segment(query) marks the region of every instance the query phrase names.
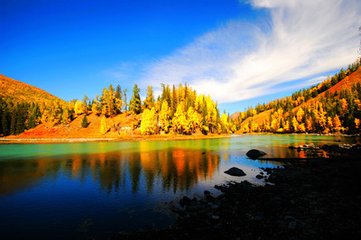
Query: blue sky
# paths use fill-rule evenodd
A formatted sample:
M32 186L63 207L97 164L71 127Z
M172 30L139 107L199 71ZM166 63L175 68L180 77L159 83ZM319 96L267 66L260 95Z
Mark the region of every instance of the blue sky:
M18 80L34 85L66 100L81 98L85 95L92 97L101 93L102 87L119 84L130 92L134 83L139 84L144 95L147 85L153 85L157 91L160 83L177 84L187 82L201 93L208 94L218 101L221 109L231 112L289 94L293 91L319 81L355 60L359 43L358 28L361 24L361 4L356 0L302 0L251 0L247 1L231 0L180 0L176 1L104 0L100 1L90 0L53 0L16 0L8 1L0 0L1 7L0 30L2 34L0 41L0 73Z

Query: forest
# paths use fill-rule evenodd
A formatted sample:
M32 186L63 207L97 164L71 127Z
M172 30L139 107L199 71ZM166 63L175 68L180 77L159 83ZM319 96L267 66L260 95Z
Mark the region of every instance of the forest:
M224 113L220 114L218 108L217 103L212 100L210 96L200 95L188 85L172 86L161 84L162 94L155 99L153 88L149 85L147 88L145 101L142 101L140 95L140 88L135 83L131 98L127 102L127 90L122 90L119 85L114 88L113 85L103 89L101 95L91 99L85 96L82 100L73 100L69 102L57 101L45 101L38 103L18 102L10 98L0 98L0 117L1 121L0 132L3 136L19 134L40 124L44 124L51 128L60 125L67 125L75 119L80 117L82 118L81 127L87 128L90 123L87 118L90 114L94 114L102 119L99 130L100 134L105 134L113 129L118 130L113 126L109 126L106 119L111 118L121 114L132 117L132 122L131 126L132 130L138 129L142 135L163 134L171 133L189 135L198 132L204 134L213 133L211 134L230 133L235 131L234 125L230 119L228 114Z
M11 95L5 96L0 94L0 136L16 135L42 124L49 128L69 124L77 118L81 118L81 128L86 128L91 124L88 120L88 115L93 114L100 118L99 133L104 135L111 131L118 131L122 123L118 123L118 126L110 126L107 120L123 114L131 121L130 127L133 132L143 135L164 134L172 134L191 135L196 133L205 135L212 134L248 133L257 132L286 133L347 133L352 134L359 133L361 128L361 84L359 75L349 80L349 76L357 71L361 64L360 58L345 69L341 69L338 73L319 84L296 92L291 96L275 100L265 104L260 104L255 107L250 107L246 111L234 114L230 117L226 112L220 113L216 102L209 96L199 94L187 84L175 86L162 84L160 96L155 97L152 85L147 87L145 100L141 100L140 88L135 83L129 102L126 89L122 90L120 84L114 88L112 84L102 90L101 94L90 100L86 95L82 100L74 100L66 102L56 98L45 98L39 97L37 102L33 95L30 101L20 100Z

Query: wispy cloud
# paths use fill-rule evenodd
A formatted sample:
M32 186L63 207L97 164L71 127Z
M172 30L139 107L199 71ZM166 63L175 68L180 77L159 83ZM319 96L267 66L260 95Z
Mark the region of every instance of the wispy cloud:
M235 20L201 36L193 42L170 55L145 66L141 78L143 84L157 86L161 83L177 84L186 82L194 87L200 92L209 94L221 103L238 101L253 98L283 90L279 85L289 89L300 85L299 79L304 79L304 85L310 84L310 80L319 79L325 73L347 65L356 59L359 41L358 28L361 24L361 4L358 0L252 0L248 2L255 10L262 9L269 12L263 24L255 23L247 23Z

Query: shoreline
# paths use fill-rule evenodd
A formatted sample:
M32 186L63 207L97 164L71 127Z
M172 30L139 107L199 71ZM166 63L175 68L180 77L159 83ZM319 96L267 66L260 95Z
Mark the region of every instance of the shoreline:
M134 135L115 137L73 137L67 138L57 137L51 138L53 137L27 138L19 138L16 136L12 136L0 137L0 144L31 144L54 143L75 143L98 142L112 142L135 141L160 141L183 140L212 139L223 138L227 138L243 136L256 135L285 135L287 134L273 133L245 133L241 134L216 134L202 135L198 134L190 135ZM321 136L348 137L360 137L360 134L352 134L354 135L337 133L328 134L306 133L286 133L289 135Z
M206 139L229 138L235 136L240 136L238 135L227 135L223 134L219 135L217 134L211 135L137 135L125 136L114 138L108 137L100 138L94 137L96 138L18 138L13 136L11 137L4 137L0 138L0 144L32 144L53 143L75 143L98 142L113 142L136 141L161 141L184 140L191 140Z

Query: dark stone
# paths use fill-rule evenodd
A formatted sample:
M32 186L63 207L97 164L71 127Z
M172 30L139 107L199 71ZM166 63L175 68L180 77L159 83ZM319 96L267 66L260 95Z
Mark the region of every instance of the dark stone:
M209 196L211 194L210 191L206 190L205 189L204 194L205 196Z
M186 196L184 196L180 201L180 205L183 207L189 205L190 204L192 200Z
M259 174L255 177L258 179L262 179L263 177L263 176Z
M240 169L235 167L233 167L228 170L223 173L225 173L232 176L246 176L246 175L243 170Z
M262 151L256 149L252 149L250 150L245 154L251 159L258 159L258 158L263 156L267 154L266 153Z

